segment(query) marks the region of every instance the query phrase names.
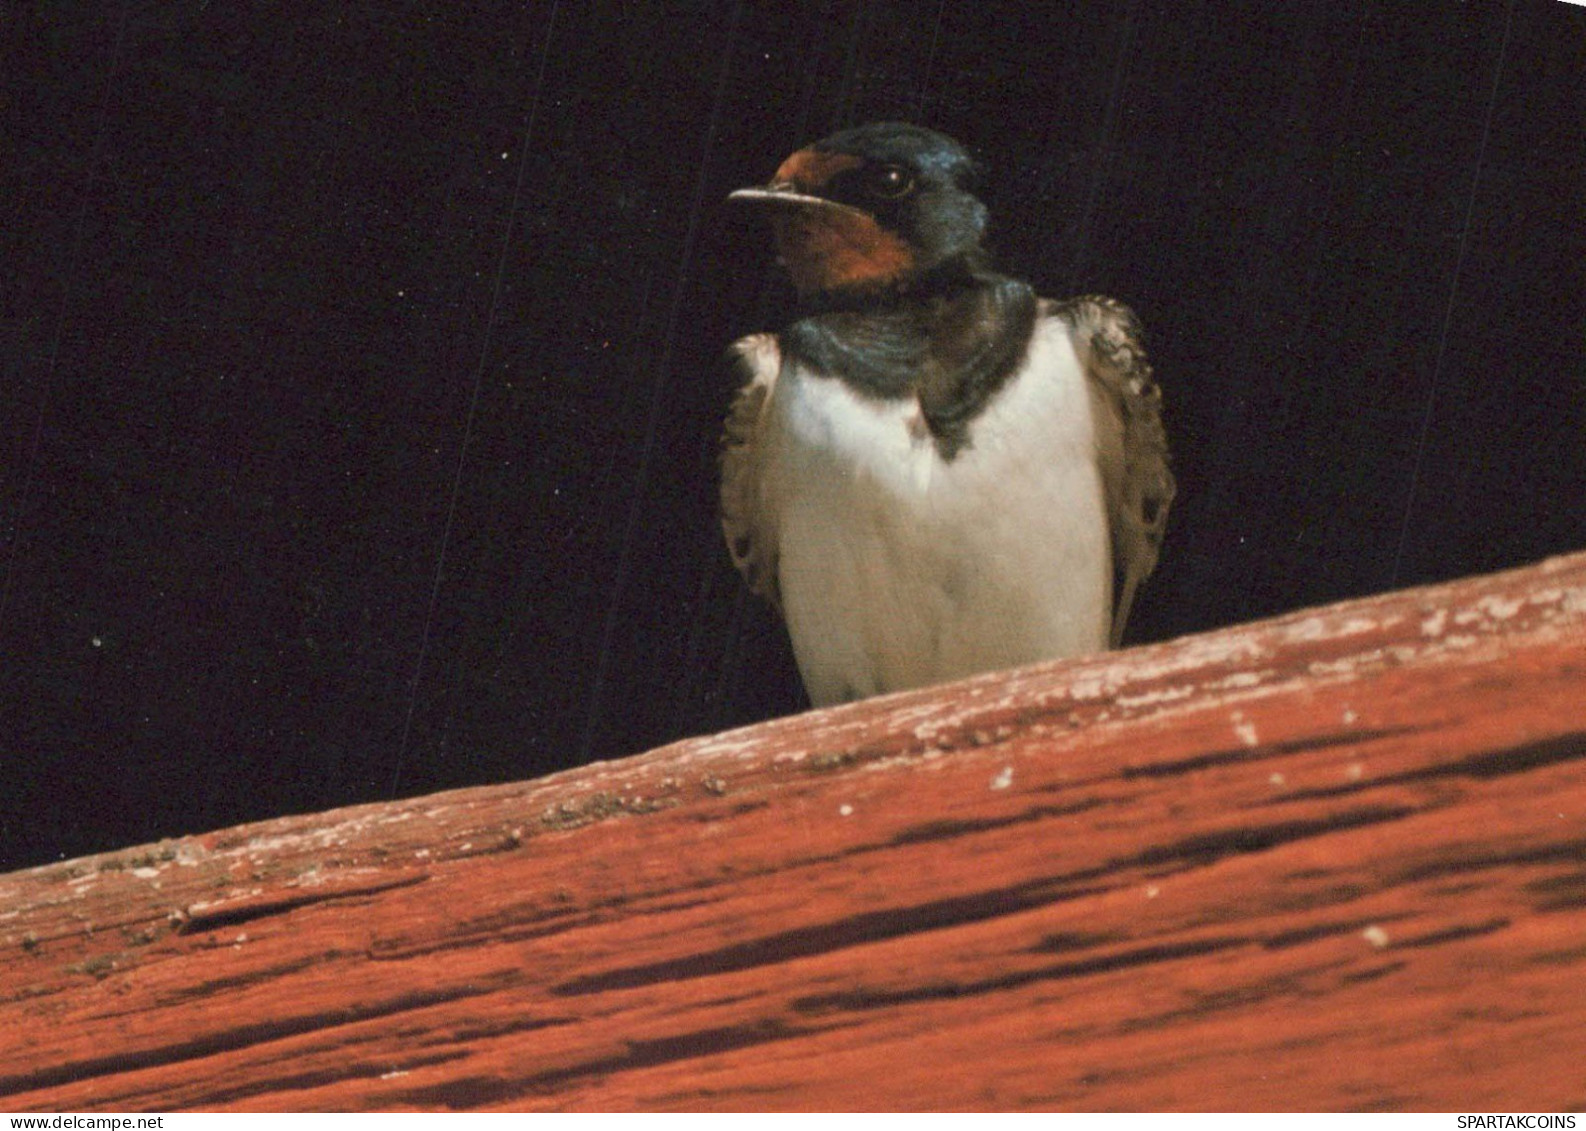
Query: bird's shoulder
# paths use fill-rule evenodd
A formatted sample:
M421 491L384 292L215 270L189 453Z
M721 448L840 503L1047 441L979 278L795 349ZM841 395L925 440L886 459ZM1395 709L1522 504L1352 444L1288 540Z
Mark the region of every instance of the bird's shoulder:
M761 486L761 472L764 455L762 428L781 365L781 348L777 334L758 333L740 339L729 348L726 359L737 387L725 424L721 442L721 518L723 533L732 561L752 591L779 607L775 534L765 514L765 501Z
M1142 326L1130 307L1105 296L1089 295L1062 300L1041 300L1041 318L1059 320L1067 329L1102 418L1098 422L1098 459L1107 502L1117 578L1112 645L1119 644L1138 587L1155 570L1175 489L1162 413L1162 396L1146 351Z

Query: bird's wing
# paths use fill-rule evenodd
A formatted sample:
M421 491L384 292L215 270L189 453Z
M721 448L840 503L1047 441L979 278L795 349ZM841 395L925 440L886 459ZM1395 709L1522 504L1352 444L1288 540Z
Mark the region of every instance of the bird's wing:
M731 558L752 591L769 601L781 611L777 571L778 547L762 484L762 470L765 456L764 421L780 367L780 348L775 334L755 334L739 340L730 350L730 358L742 382L725 423L721 449L721 515L723 531Z
M1068 324L1076 350L1088 378L1094 402L1102 409L1097 422L1099 462L1108 509L1116 580L1111 642L1114 648L1120 644L1138 586L1153 572L1158 559L1168 513L1176 491L1161 414L1161 395L1143 346L1141 326L1129 307L1102 296L1086 296L1043 305L1046 312L1061 318Z

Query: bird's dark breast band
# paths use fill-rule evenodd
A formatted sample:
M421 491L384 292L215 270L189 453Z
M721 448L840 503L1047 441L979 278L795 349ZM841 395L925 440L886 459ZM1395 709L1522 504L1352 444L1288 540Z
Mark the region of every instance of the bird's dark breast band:
M972 442L971 423L985 405L1025 361L1034 331L1039 302L1031 288L1022 281L985 273L966 286L941 294L918 296L883 311L839 310L811 316L792 324L781 337L788 357L821 375L840 376L863 394L880 399L916 398L941 457L949 462Z

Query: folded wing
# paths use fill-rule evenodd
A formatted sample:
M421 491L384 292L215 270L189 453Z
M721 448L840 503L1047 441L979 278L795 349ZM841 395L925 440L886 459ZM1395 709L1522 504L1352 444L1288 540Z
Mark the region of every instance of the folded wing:
M1169 510L1176 491L1161 414L1161 396L1143 346L1140 323L1126 305L1101 296L1086 296L1058 302L1043 302L1043 312L1063 319L1069 326L1078 355L1089 379L1097 412L1098 457L1107 503L1116 582L1111 638L1113 648L1120 644L1138 586L1153 572L1158 559Z

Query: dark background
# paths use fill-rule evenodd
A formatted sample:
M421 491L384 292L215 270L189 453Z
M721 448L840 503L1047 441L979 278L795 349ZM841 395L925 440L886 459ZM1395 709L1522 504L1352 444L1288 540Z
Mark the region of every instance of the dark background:
M906 117L954 134L983 158L999 262L1051 295L1103 291L1133 304L1149 327L1182 485L1161 569L1137 608L1132 639L1160 639L1327 601L1531 562L1586 542L1586 10L1552 0L1286 3L1103 2L421 3L97 0L0 6L0 867L11 867L294 811L533 775L799 709L802 695L777 623L740 589L715 529L715 443L731 387L718 359L733 336L782 323L792 308L757 219L722 207L728 190L765 179L790 150L848 123Z

